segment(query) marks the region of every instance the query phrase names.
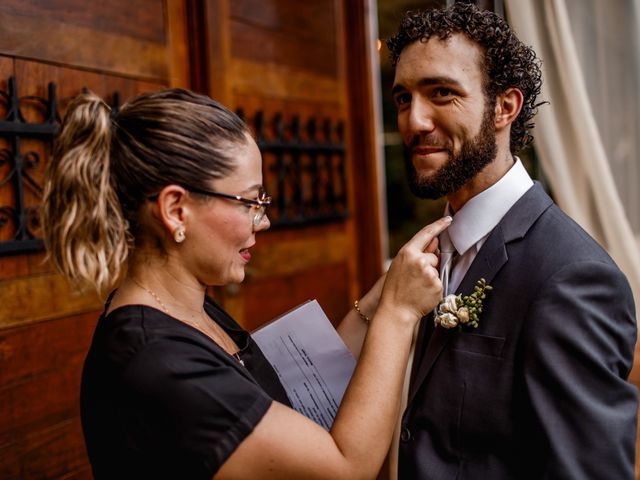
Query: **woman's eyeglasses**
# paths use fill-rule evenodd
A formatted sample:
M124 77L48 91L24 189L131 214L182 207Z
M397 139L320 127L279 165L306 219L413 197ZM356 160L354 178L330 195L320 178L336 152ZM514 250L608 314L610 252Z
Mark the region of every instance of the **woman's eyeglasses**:
M272 197L269 195L261 188L256 199L248 199L238 195L234 195L213 191L206 190L190 187L185 187L189 192L210 196L223 198L249 205L255 210L255 214L253 218L253 226L258 227L262 221L266 212L266 207L272 202Z

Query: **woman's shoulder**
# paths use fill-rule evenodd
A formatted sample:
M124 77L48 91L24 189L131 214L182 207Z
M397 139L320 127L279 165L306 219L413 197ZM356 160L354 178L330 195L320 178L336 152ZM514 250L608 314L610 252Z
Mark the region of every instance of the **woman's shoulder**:
M140 304L128 304L115 307L116 308L105 310L99 321L100 325L108 335L116 335L119 342L135 339L147 342L160 329L175 328L179 328L181 323L160 310L148 305Z
M134 362L138 362L146 358L170 358L175 356L196 355L198 351L205 351L210 356L210 347L205 339L190 327L182 322L151 306L138 304L122 305L110 310L106 309L99 319L91 348L92 358L101 359L113 367L123 369L127 368ZM162 362L157 362L158 367L162 367ZM153 365L153 361L145 363Z

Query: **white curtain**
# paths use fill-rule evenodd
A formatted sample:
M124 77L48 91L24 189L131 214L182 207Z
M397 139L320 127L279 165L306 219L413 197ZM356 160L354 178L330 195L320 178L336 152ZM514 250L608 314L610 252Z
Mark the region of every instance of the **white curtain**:
M523 42L532 46L543 62L543 88L541 98L551 103L541 106L535 120L534 143L544 175L559 206L587 230L604 246L628 277L636 300L636 313L640 312L640 102L640 42L638 7L640 0L505 0L509 22Z

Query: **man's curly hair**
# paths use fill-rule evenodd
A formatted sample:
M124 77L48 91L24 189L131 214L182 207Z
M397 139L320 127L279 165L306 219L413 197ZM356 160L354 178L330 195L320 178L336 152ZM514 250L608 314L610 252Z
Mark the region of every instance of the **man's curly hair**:
M517 38L507 23L499 16L492 12L479 9L474 4L456 3L447 9L418 11L410 11L405 14L397 34L387 39L386 43L391 53L392 64L396 65L403 49L408 45L416 41L426 41L432 37L444 40L455 34L461 33L480 46L484 52L484 63L483 67L485 80L484 90L488 100L493 104L499 94L512 87L518 88L523 94L524 98L522 110L511 127L510 148L512 153L516 154L534 139L528 132L535 125L531 121L541 103L536 103L542 84L540 62L532 48L525 45Z

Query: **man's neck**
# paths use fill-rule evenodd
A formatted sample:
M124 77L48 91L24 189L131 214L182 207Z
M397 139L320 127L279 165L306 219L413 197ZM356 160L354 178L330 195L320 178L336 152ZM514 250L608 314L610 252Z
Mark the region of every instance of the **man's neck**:
M447 196L447 199L454 212L462 208L470 199L489 188L501 179L509 170L514 164L515 160L510 152L497 154L495 159L457 191Z

